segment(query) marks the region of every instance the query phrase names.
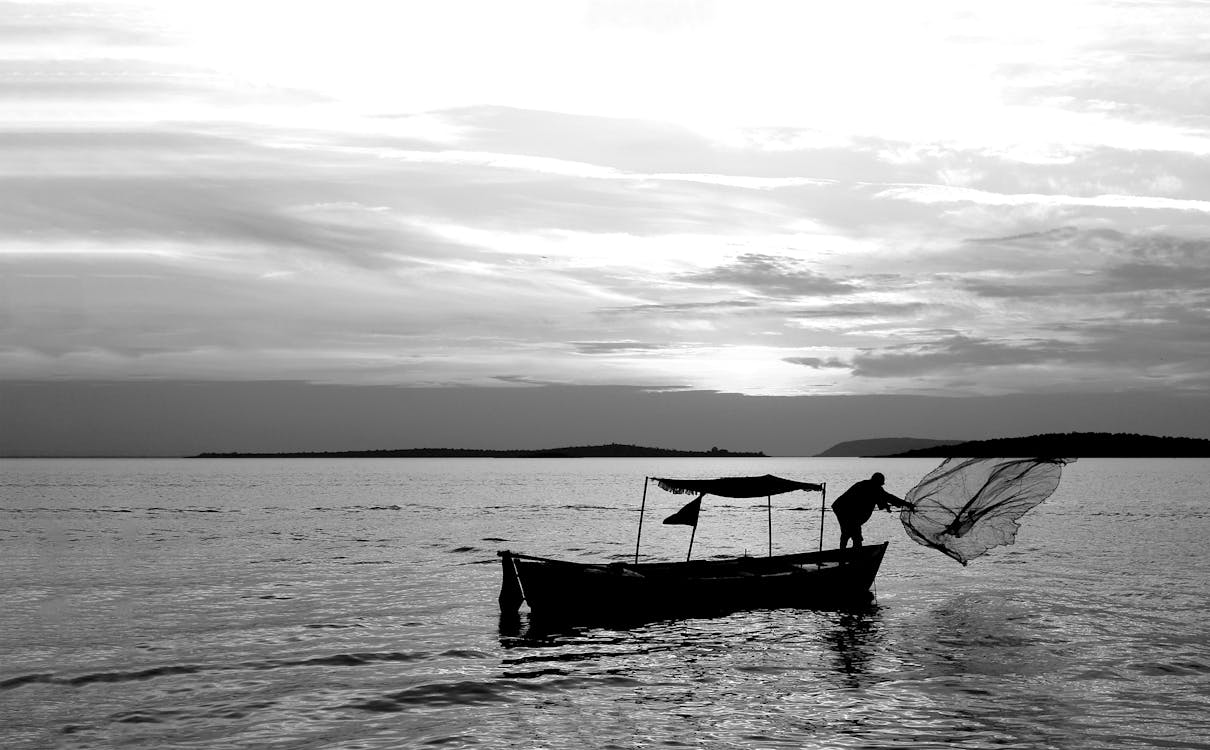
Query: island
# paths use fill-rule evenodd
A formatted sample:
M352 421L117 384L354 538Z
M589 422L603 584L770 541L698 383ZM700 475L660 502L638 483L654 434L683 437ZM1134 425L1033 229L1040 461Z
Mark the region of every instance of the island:
M992 439L924 447L885 455L880 457L1040 457L1093 458L1097 457L1118 458L1210 458L1210 440L1197 438L1141 435L1128 433L1070 432L1041 434L1022 437Z
M510 450L433 448L323 452L245 453L240 452L220 453L210 452L198 454L194 458L541 458L616 458L717 457L767 457L763 452L737 452L713 447L708 451L685 451L612 443L603 445L566 447L534 450Z
M854 440L837 443L823 452L815 455L818 457L883 457L916 450L956 445L965 442L960 440L942 440L905 437Z

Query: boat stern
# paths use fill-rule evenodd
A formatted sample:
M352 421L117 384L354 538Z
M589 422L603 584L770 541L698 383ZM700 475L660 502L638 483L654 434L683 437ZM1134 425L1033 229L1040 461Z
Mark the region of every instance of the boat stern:
M507 613L517 612L525 599L524 592L512 553L507 550L502 550L497 553L501 560L502 572L502 583L498 599L501 611Z

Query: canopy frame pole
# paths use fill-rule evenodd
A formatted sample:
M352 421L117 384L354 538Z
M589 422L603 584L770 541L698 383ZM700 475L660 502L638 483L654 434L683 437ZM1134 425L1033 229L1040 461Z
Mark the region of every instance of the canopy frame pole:
M824 528L826 517L826 483L821 483L821 514L819 538L819 551L822 552L823 548L824 532Z
M694 539L696 532L697 526L696 522L692 527L691 536L690 540L687 554L686 558L686 562L690 561Z
M651 477L645 477L644 482L638 527L634 559L634 564L638 564L640 546L643 521L645 510L645 504L647 489Z
M767 497L768 525L768 556L773 557L773 546L772 535L773 531L771 509L771 495Z

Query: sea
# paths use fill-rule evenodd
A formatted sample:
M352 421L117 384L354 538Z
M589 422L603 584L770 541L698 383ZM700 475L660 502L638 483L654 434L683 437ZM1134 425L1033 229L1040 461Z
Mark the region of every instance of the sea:
M828 499L875 471L885 473L889 490L901 496L938 463L936 459L709 458L647 459L24 459L0 461L0 748L581 748L1210 748L1210 459L1083 459L1066 467L1057 493L1022 519L1015 544L996 548L966 566L908 539L896 515L877 513L866 526L866 540L891 542L869 606L830 610L757 610L709 618L554 628L499 613L500 549L591 562L644 559L684 559L691 528L658 523L688 499L646 486L645 477L700 478L769 473L826 485ZM767 502L706 498L693 544L694 558L770 553ZM773 552L814 550L837 542L834 518L820 512L821 493L794 493L773 498Z

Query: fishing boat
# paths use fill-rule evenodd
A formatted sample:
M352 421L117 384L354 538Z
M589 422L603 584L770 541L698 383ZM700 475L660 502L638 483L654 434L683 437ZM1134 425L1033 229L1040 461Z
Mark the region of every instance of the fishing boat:
M581 563L500 550L503 580L499 600L502 613L515 613L526 603L532 616L563 619L624 619L633 617L700 616L748 609L826 606L871 600L870 591L888 545L884 543L846 549L823 550L823 517L826 510L826 485L802 482L767 475L713 479L688 479L646 478L633 562ZM702 500L707 495L730 498L766 498L769 517L769 555L692 561L692 547ZM676 494L697 494L697 498L663 521L668 523L693 526L685 562L639 562L648 485L652 484ZM773 555L772 497L794 491L820 492L821 499L820 543L818 551Z

